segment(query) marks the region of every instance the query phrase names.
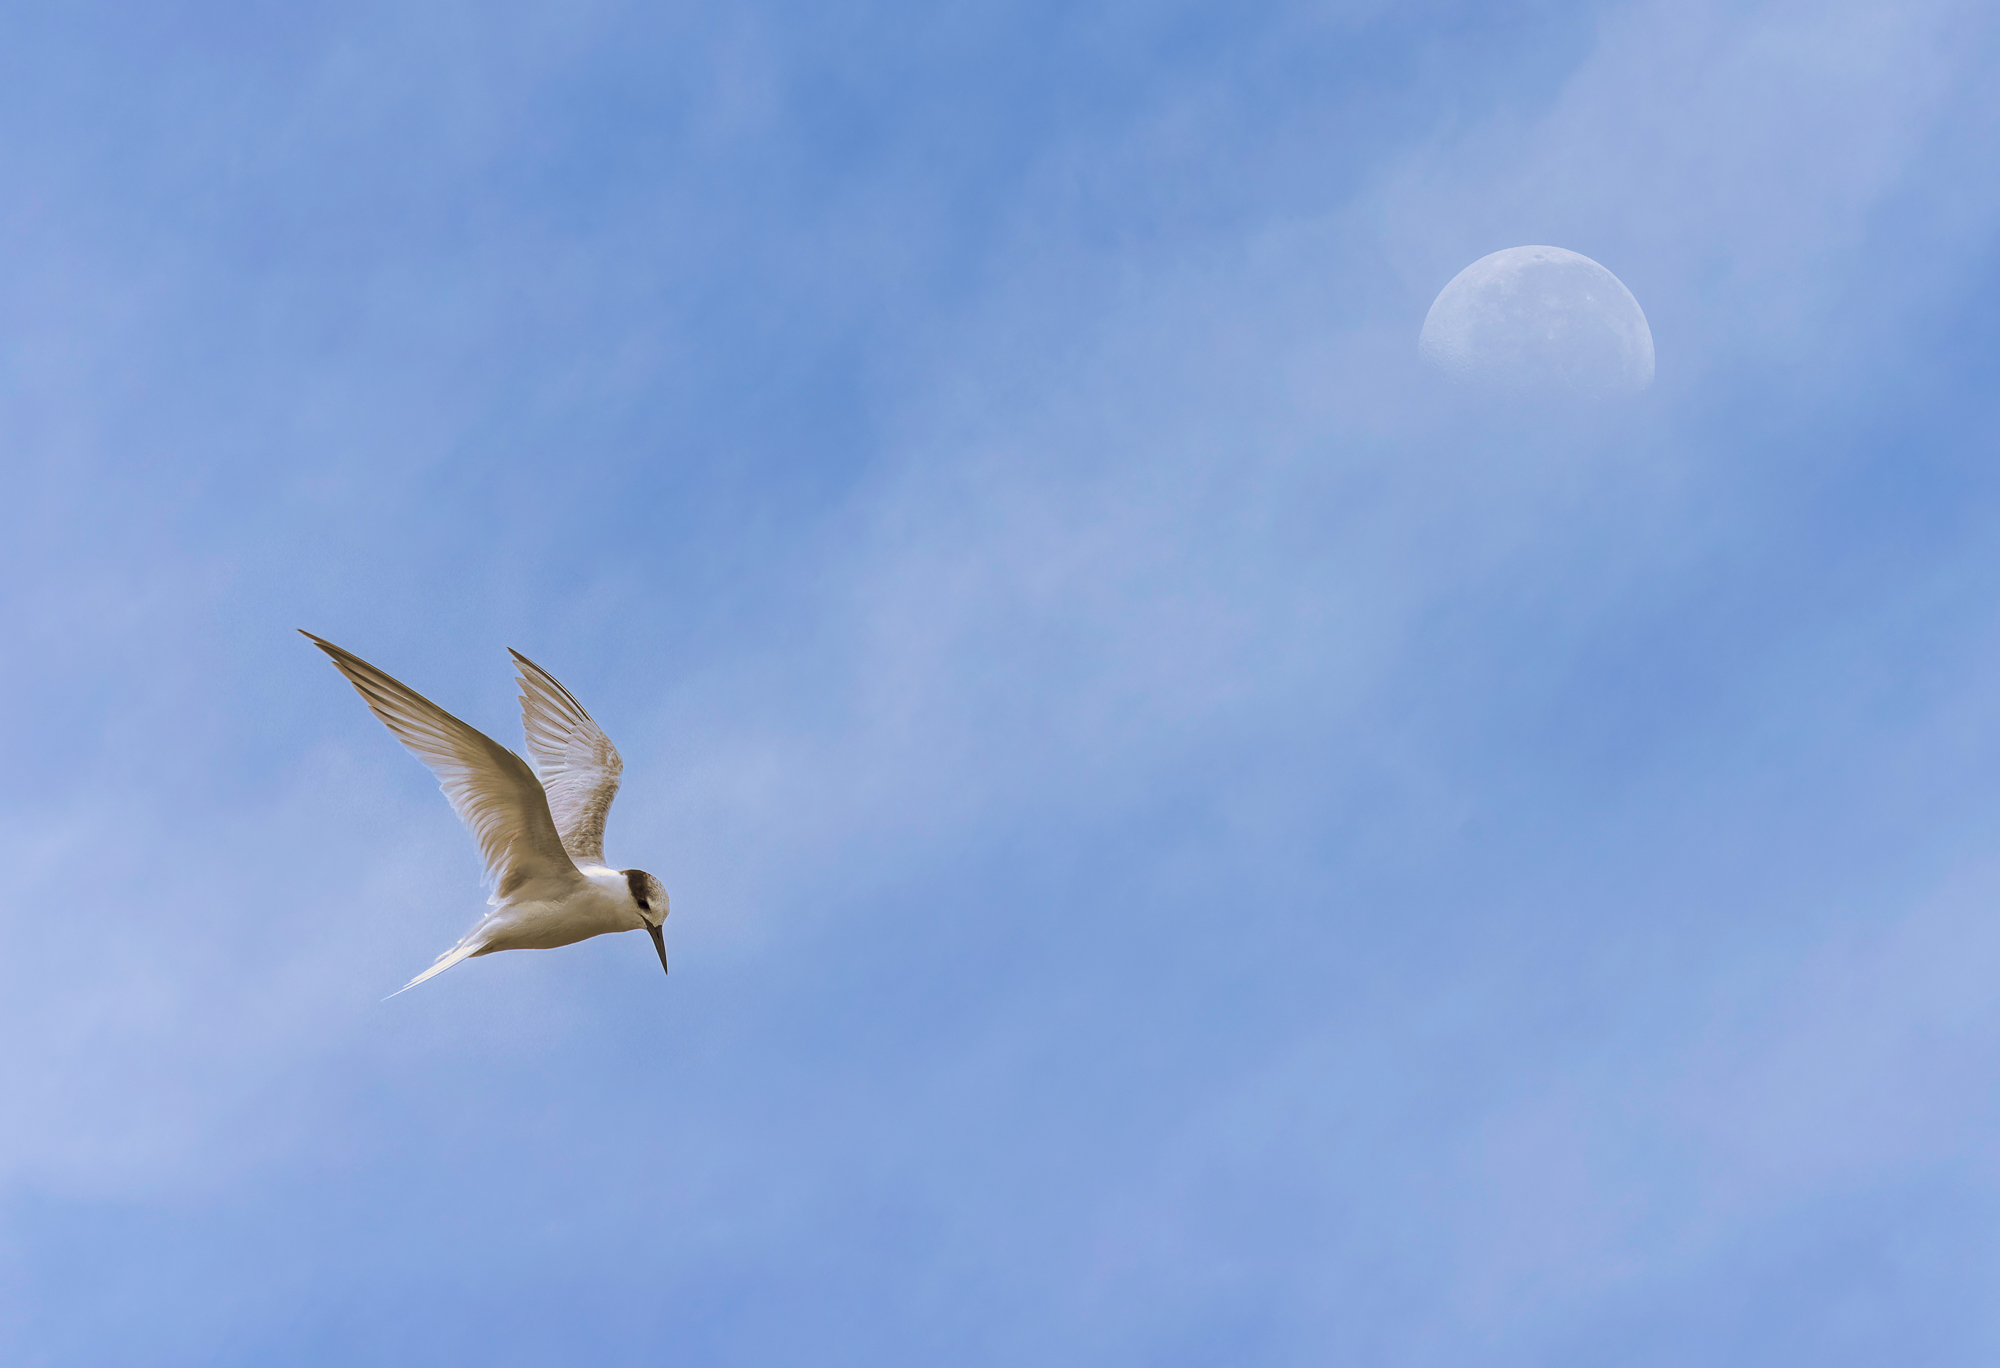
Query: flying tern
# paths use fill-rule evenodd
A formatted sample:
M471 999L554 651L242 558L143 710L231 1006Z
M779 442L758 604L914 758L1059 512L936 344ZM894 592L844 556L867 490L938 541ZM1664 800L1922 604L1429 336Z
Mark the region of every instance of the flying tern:
M442 790L481 848L492 909L459 942L403 987L402 992L466 959L504 950L554 948L611 932L646 930L667 969L662 927L669 912L668 895L656 877L640 869L610 869L602 853L604 825L622 773L622 759L609 739L565 686L517 651L509 651L517 667L525 732L533 770L517 755L352 653L301 629L353 684L376 717L438 777Z

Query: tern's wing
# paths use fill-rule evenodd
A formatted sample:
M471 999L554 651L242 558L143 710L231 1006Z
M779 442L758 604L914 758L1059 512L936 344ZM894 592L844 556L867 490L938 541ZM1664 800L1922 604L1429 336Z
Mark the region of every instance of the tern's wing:
M578 863L603 864L603 829L622 773L622 761L615 747L573 695L549 674L519 652L509 650L517 664L527 746L544 789L565 851Z
M534 879L580 880L581 876L562 847L542 786L521 758L360 658L310 633L303 633L328 655L359 692L375 715L439 778L441 788L478 843L497 899L503 899Z

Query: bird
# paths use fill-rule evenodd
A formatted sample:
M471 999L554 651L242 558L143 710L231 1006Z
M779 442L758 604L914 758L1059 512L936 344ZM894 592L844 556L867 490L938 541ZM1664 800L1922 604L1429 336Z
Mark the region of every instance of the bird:
M438 777L440 787L481 850L491 909L461 940L397 992L405 991L468 959L504 950L556 948L603 934L643 929L650 934L664 971L669 971L662 927L669 913L669 895L656 877L641 869L612 869L603 858L604 826L624 768L618 750L569 690L529 658L509 648L517 671L526 740L533 769L517 755L363 659L303 629L299 629L346 676L378 719Z

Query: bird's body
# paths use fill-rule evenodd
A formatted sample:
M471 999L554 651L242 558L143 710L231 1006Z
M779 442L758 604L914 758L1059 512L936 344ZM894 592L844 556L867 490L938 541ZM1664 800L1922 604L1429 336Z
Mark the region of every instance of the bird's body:
M556 897L516 897L481 921L481 926L493 928L485 934L482 953L506 949L543 949L560 947L601 934L645 929L647 924L640 915L623 873L601 865L578 869L586 887L551 890Z
M667 966L661 927L668 913L668 898L657 879L644 871L609 868L602 855L603 829L623 766L615 748L570 692L527 658L513 651L519 672L524 723L535 767L363 660L309 633L304 633L331 658L385 725L439 777L441 788L480 845L492 891L490 912L406 989L468 958L508 949L548 949L613 932L646 929Z

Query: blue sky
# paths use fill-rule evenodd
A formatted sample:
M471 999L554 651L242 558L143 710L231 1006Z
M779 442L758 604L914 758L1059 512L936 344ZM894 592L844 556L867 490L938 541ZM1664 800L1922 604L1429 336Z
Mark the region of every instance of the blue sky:
M2000 615L1996 19L1973 4L645 5L30 5L0 48L0 601L7 641L0 979L0 1337L28 1364L482 1363L1296 1365L1990 1364L2000 1352ZM513 746L520 740L505 646L534 655L586 701L627 757L607 850L672 890L670 982L640 936L485 959L383 1003L480 911L475 855L432 783L294 628L342 643ZM1439 391L1414 346L1435 291L1477 256L1528 242L1583 251L1621 276L1652 322L1659 381L1639 402L1593 413L1508 412Z

